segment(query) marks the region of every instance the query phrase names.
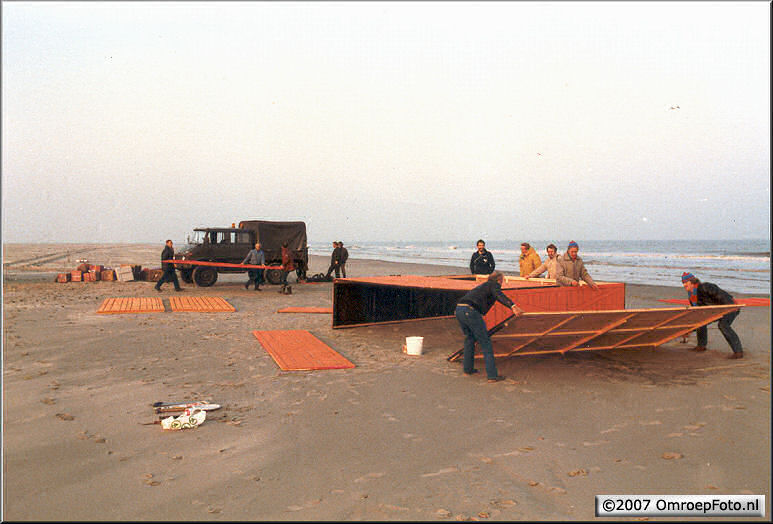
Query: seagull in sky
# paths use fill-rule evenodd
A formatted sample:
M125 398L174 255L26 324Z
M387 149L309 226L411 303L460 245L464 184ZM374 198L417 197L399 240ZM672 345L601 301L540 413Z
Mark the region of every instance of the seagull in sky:
M680 109L680 106L679 105L673 106L673 104L670 108L671 110L675 110Z

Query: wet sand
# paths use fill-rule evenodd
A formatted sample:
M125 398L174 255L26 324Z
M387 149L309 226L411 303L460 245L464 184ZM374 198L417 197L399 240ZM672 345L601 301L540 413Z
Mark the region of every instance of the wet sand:
M694 333L684 345L677 340L653 350L622 350L520 357L497 361L504 382L488 385L483 372L469 378L445 358L461 346L463 338L454 318L333 331L329 314L276 314L285 306L332 306L331 283L293 285L293 295L280 295L272 285L259 292L243 289L244 275L227 275L209 289L183 284L188 296L221 296L237 308L234 313L171 313L167 299L175 294L170 283L156 294L152 282L54 283L53 275L77 267L77 259L114 266L124 262L159 268L160 245L4 245L3 446L3 518L11 520L592 520L595 494L764 494L770 519L770 307L745 307L733 325L745 346L745 359L727 360L730 350L714 323L709 328L709 350L700 354L688 351L695 343ZM251 330L306 329L357 365L354 369L283 373L251 334ZM224 405L199 428L174 432L153 425L152 402L204 398ZM348 276L460 274L466 269L349 259ZM95 314L105 297L163 296L166 313L103 315ZM626 285L626 307L667 307L658 298L685 298L682 288ZM400 352L406 336L424 336L424 355L415 358ZM328 257L311 256L310 274L326 271Z

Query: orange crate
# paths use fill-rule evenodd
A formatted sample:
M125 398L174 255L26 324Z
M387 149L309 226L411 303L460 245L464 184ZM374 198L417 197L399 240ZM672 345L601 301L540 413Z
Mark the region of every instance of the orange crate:
M79 282L82 281L82 272L78 270L74 270L70 272L71 277L71 281L75 282Z

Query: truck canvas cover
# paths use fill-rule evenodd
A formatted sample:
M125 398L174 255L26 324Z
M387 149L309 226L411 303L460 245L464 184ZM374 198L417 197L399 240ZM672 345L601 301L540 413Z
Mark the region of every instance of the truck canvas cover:
M256 234L256 240L262 244L262 248L266 254L268 258L276 258L280 257L281 246L284 241L288 241L288 248L295 253L304 254L307 246L306 226L303 221L283 222L253 220L248 221L243 221L239 223L239 229L253 230Z

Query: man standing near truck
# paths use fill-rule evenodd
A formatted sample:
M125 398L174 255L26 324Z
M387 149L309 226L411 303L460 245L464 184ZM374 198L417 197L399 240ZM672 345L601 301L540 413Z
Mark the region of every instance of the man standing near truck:
M174 259L174 254L173 243L171 239L166 240L164 248L161 255L163 274L162 276L155 286L155 289L159 292L161 292L161 287L164 282L172 282L175 288L175 291L182 291L176 273L174 264L170 263L164 263L165 260L170 260Z
M265 265L265 258L264 253L261 248L261 244L257 242L252 250L250 250L245 258L241 263L243 264L256 265ZM263 269L250 268L252 269L248 269L248 275L249 279L245 285L245 289L248 289L251 282L254 282L254 290L260 291L259 285L263 280Z
M342 241L338 241L338 245L340 250L340 268L342 277L346 279L346 273L345 266L349 256L348 251L344 246Z
M282 294L292 294L292 288L287 284L287 280L289 273L296 269L294 262L292 251L288 247L288 242L285 241L282 245L281 250L282 265L281 274L281 281L282 287L278 292Z
M340 278L340 271L341 255L342 249L338 241L333 241L333 250L331 256L331 263L329 267L325 276L326 279L330 278L331 274L335 269L336 278Z

